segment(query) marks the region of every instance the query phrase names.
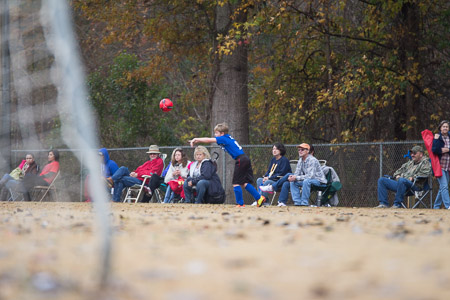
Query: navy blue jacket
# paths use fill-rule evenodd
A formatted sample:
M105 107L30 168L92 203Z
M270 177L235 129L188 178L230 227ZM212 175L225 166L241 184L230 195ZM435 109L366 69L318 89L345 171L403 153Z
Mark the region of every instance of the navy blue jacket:
M225 192L223 188L219 177L217 174L217 168L215 164L210 160L203 160L200 170L200 176L193 178L188 176L187 180L192 182L193 185L195 185L201 180L209 180L210 183L208 188L204 199L204 203L224 203L225 199Z
M439 133L439 139L433 139L432 148L432 152L435 154L441 159L442 155L442 148L445 147L445 144L443 140L442 135L443 134ZM449 137L450 139L450 135L448 132L447 134Z
M292 170L288 159L284 156L282 156L278 161L274 156L270 161L268 169L265 175L263 176L268 177L273 165L276 165L274 172L271 177L267 178L270 180L276 181L288 173L292 173Z

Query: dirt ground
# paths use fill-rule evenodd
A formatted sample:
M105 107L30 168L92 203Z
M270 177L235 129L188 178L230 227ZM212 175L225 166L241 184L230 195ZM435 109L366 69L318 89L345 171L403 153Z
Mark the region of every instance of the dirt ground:
M229 205L150 204L111 204L111 218L113 229L112 261L108 286L102 290L98 288L102 254L99 250L99 237L92 205L88 203L46 203L0 202L0 299L241 299L450 299L450 210L425 210L354 208L251 207L239 208Z

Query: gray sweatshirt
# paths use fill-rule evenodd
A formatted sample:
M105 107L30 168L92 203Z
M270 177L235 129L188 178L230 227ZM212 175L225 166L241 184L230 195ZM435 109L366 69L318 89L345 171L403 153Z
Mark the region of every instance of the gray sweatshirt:
M304 160L300 158L297 165L297 168L294 175L296 175L296 180L298 181L302 181L306 179L316 179L321 183L326 185L327 181L321 167L319 162L314 156L310 155L309 154L305 160Z

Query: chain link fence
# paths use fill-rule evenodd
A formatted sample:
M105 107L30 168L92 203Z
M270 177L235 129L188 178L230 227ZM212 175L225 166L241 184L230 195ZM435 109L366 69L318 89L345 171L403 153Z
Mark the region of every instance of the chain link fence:
M326 160L328 166L333 167L339 175L343 188L338 192L339 206L350 207L372 207L378 205L377 194L377 179L386 174L392 175L400 166L408 160L405 156L414 145L423 145L423 141L409 141L407 142L351 143L347 144L315 144L315 158ZM61 201L84 201L84 179L87 174L83 166L83 152L79 150L60 149L61 179L56 183ZM127 166L131 171L148 160L147 147L138 147L136 148L120 148L108 149L111 158L120 166ZM234 205L235 201L231 180L232 171L234 164L229 155L216 146L208 146L209 152L218 152L220 156L218 160L218 174L227 193L226 203ZM264 175L272 156L272 145L243 145L244 151L251 159L255 179ZM13 169L17 166L27 153L33 153L36 157L36 161L43 167L47 160L47 150L13 150ZM296 145L285 145L287 150L285 157L289 159L298 159L298 153ZM172 151L177 147L161 147L160 151L167 154L166 165L169 163ZM244 190L244 199L247 206L255 200ZM189 159L193 160L193 148L187 146L182 148L186 151ZM438 190L436 179L433 183L433 196ZM391 203L395 193L390 193ZM313 199L317 195L311 194Z

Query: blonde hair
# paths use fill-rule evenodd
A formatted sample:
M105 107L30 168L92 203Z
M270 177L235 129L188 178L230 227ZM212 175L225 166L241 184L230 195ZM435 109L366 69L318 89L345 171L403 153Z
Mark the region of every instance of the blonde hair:
M225 123L220 123L215 126L214 131L218 131L218 132L227 134L229 132L229 128L227 124Z
M197 153L203 153L205 155L205 159L210 159L211 157L209 152L206 147L202 146L197 146L194 151L194 158Z

